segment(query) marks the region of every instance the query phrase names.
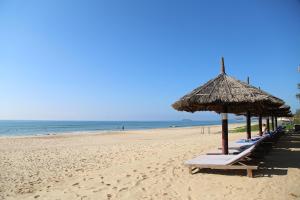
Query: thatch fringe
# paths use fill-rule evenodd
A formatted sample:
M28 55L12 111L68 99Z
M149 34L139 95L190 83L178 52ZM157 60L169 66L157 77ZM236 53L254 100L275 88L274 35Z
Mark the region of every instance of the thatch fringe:
M265 92L255 87L229 76L224 72L217 76L216 78L212 79L202 86L195 89L191 92L181 98L172 105L173 108L179 111L195 112L196 111L214 111L218 113L224 112L224 107L226 106L228 113L240 113L246 111L252 111L263 110L267 107L277 107L283 105L284 101Z

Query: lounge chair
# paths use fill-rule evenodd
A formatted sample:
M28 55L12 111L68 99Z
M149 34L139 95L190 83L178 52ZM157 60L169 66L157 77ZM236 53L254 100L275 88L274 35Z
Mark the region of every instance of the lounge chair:
M206 151L206 155L223 155L222 150L223 149L213 149L207 152ZM233 155L241 153L243 150L241 149L228 149L228 154Z
M265 142L270 137L267 135L263 135L265 136L258 136L251 139L253 140L247 140L243 139L232 142L229 143L228 154L232 155L233 154L238 154L240 153L251 146L255 145L256 150L255 148L256 153L261 152L265 155L266 151L264 148L260 148L260 144ZM211 150L206 153L206 155L222 155L222 149L220 148L212 150Z
M243 139L234 142L230 142L228 145L229 152L231 149L234 153L234 150L240 151L240 152L250 147L251 146L255 145L257 146L261 143L265 141L269 138L269 135L265 135L263 136L259 136L249 140ZM219 150L221 149L220 147Z
M255 144L247 149L240 153L235 155L201 155L193 159L189 160L185 162L185 165L189 167L189 171L192 175L195 168L201 169L203 168L214 169L246 169L247 171L247 176L249 177L253 177L253 175L252 171L258 169L258 165L248 165L248 162L252 160L249 156L255 148Z

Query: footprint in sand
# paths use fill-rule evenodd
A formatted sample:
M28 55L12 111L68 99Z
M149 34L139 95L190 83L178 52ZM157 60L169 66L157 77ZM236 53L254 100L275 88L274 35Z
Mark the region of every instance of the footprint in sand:
M144 179L147 179L148 177L148 176L144 174L145 175L142 175L143 180Z
M94 193L99 192L103 190L104 189L100 188L97 190L93 190Z
M127 174L126 177L131 177L131 175L129 174Z
M71 186L75 186L79 185L79 183L75 183Z
M124 187L126 188L122 188L118 191L120 192L128 190L128 187Z

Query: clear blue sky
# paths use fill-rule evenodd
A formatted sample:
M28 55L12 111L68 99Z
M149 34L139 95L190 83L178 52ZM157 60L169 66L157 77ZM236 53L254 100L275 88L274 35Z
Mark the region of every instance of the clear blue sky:
M300 73L297 73L297 67L300 63L300 0L258 0L254 1L238 0L187 1L161 0L118 0L93 1L57 0L29 1L0 0L0 119L119 120L175 120L186 118L203 120L208 119L219 119L218 115L211 113L201 113L191 114L172 110L171 104L186 93L218 75L221 56L225 56L226 73L244 81L249 75L251 83L283 99L295 110L300 105L294 96L298 92L296 84L300 81Z

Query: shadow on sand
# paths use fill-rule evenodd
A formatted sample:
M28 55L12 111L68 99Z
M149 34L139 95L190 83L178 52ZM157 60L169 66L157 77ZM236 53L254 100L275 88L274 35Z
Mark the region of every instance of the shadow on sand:
M274 175L287 175L288 168L300 168L300 134L290 133L282 136L267 155L265 155L264 159L260 161L259 169L254 171L254 177L271 177ZM199 170L194 173L201 173L218 174L234 176L246 176L246 170L226 170L204 169Z

